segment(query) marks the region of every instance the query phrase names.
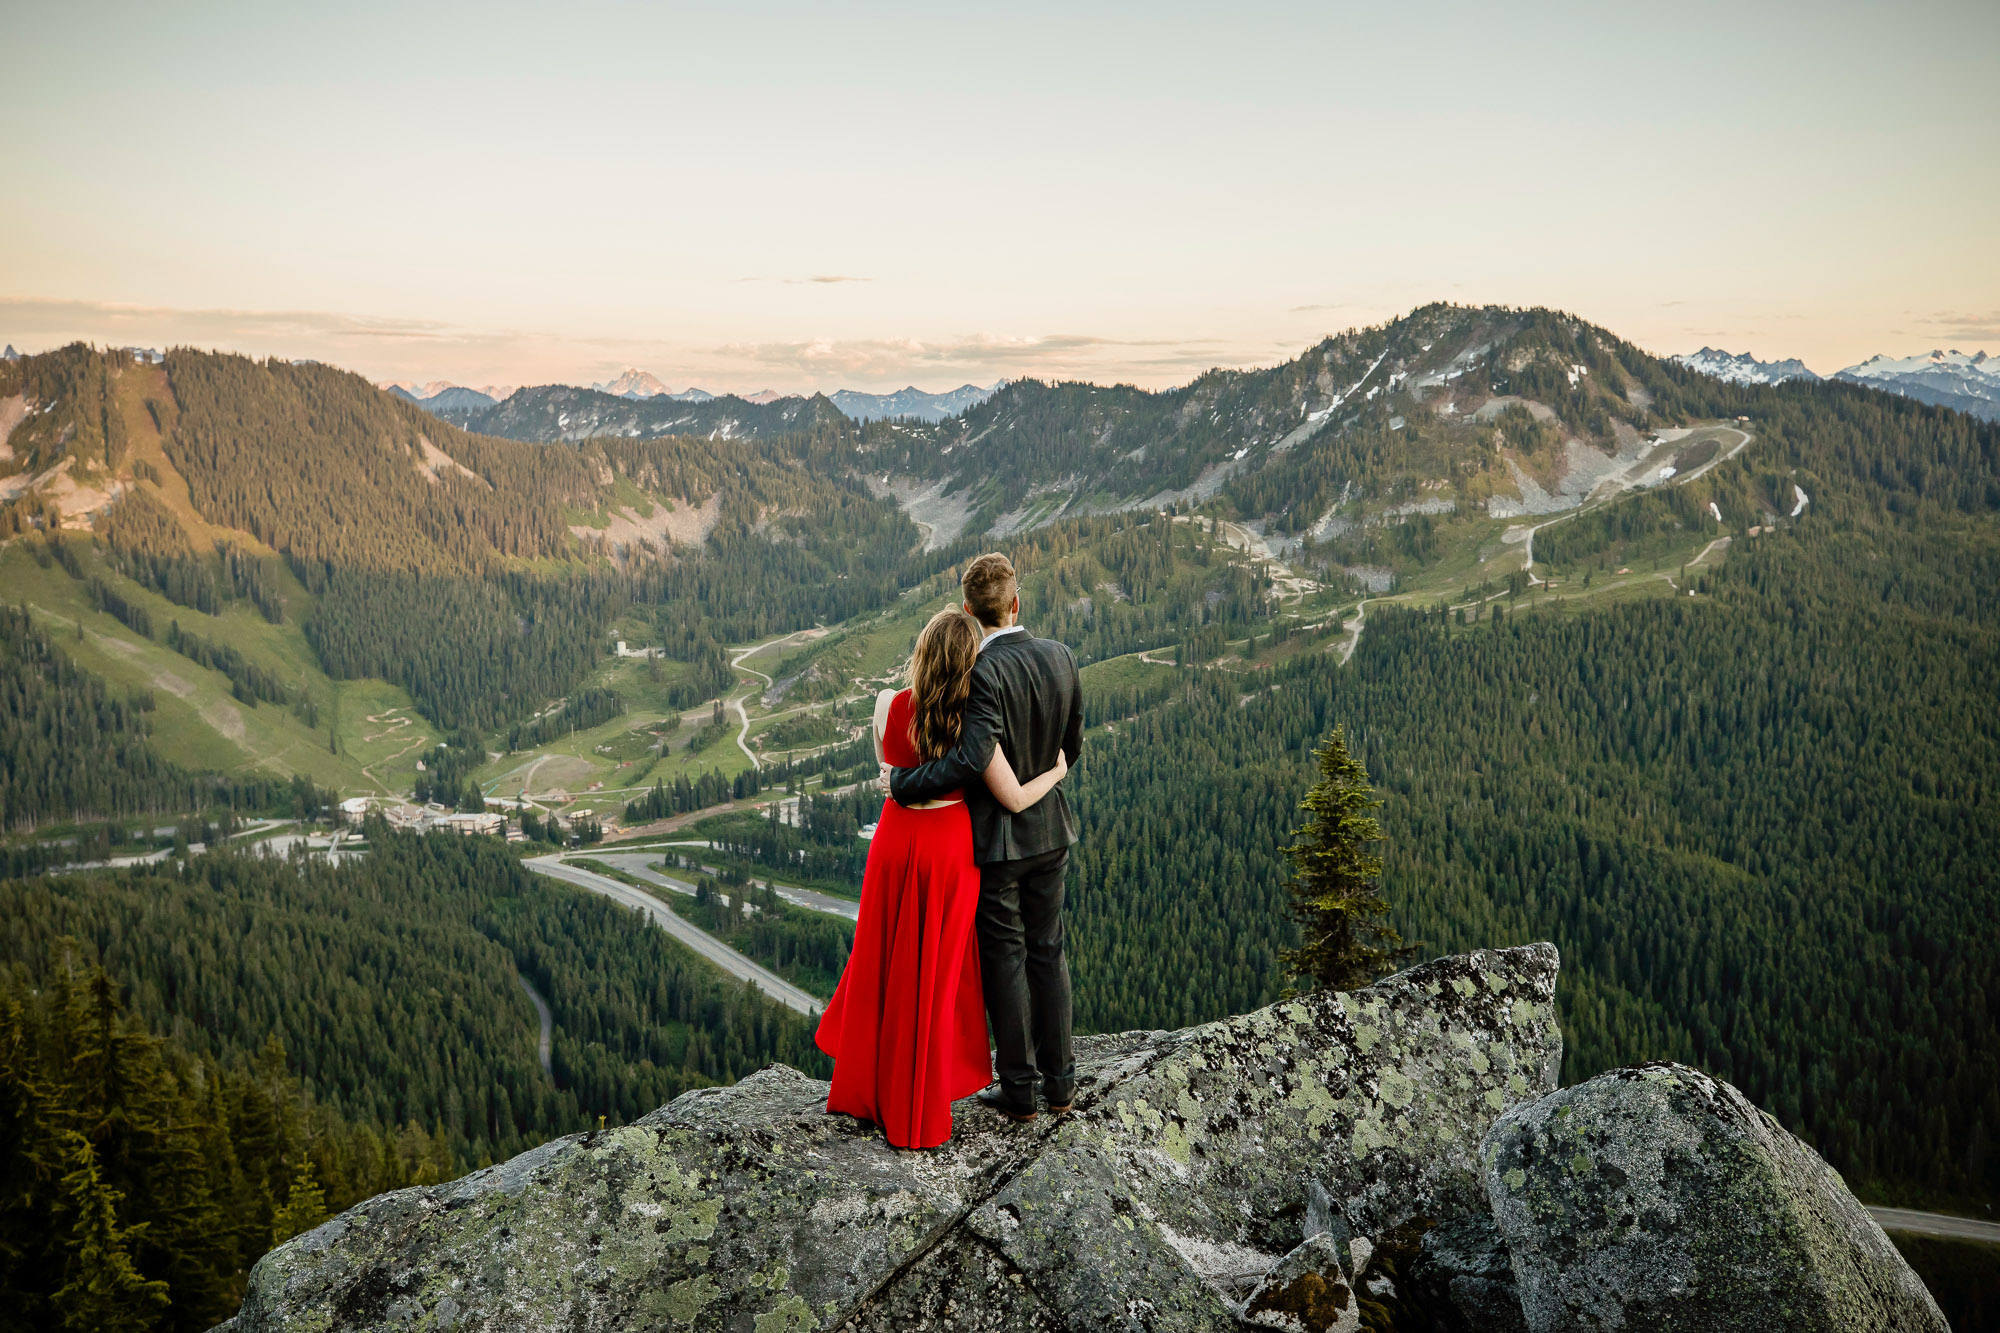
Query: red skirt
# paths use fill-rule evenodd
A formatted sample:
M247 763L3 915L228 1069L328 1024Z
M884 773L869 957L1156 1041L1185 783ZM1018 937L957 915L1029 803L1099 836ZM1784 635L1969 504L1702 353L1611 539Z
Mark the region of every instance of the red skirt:
M816 1042L835 1062L827 1109L877 1122L892 1146L927 1149L947 1141L952 1129L951 1103L985 1087L993 1080L974 927L980 877L973 860L969 817L963 803L912 811L888 799L868 854L854 945L840 982L816 1030Z

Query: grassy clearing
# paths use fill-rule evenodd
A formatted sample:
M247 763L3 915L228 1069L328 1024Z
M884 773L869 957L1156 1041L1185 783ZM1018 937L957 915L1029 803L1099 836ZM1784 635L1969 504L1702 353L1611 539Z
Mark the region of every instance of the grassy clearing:
M112 573L93 552L84 558L92 571L151 614L158 634L173 620L194 633L236 649L318 707L318 725L310 728L289 708L269 702L253 705L235 699L227 677L133 631L110 615L92 610L84 587L57 565L41 568L19 542L0 551L0 583L47 628L78 663L119 689L150 691L155 701L151 742L162 756L186 768L230 773L301 774L347 795L408 793L419 754L435 742L433 729L416 712L407 692L379 680L338 682L321 673L294 615L311 604L303 589L286 577L287 621L271 626L246 605L231 605L216 617L180 606Z

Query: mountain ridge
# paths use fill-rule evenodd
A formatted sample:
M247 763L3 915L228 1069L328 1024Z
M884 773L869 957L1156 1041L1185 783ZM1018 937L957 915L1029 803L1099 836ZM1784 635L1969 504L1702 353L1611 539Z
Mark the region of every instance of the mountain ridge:
M1837 373L1833 378L1895 393L1990 420L2000 420L2000 360L1989 356L1983 351L1971 355L1955 350L1936 349L1928 354L1895 359L1880 354Z
M1817 380L1821 378L1796 358L1773 362L1758 361L1750 353L1734 354L1705 346L1696 353L1674 356L1673 360L1701 373L1730 382L1744 384L1776 384L1792 379Z

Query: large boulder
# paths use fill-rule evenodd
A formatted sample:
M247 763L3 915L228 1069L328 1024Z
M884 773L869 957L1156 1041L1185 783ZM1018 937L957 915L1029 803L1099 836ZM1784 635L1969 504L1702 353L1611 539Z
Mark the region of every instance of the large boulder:
M1619 1069L1510 1111L1491 1129L1484 1148L1486 1185L1494 1217L1510 1250L1522 1307L1531 1333L1578 1329L1782 1333L1844 1329L1942 1333L1948 1326L1923 1285L1833 1170L1733 1087L1685 1065L1660 1063Z
M776 1065L730 1088L692 1092L628 1127L566 1138L454 1183L379 1196L271 1252L254 1269L233 1333L422 1328L474 1331L859 1330L1237 1329L1249 1303L1305 1327L1337 1327L1353 1308L1338 1303L1373 1235L1486 1208L1478 1145L1502 1113L1554 1090L1561 1052L1554 1005L1557 953L1547 944L1436 960L1351 994L1317 994L1185 1031L1082 1040L1078 1111L1016 1126L966 1101L952 1142L932 1152L898 1152L851 1119L824 1113L826 1085Z

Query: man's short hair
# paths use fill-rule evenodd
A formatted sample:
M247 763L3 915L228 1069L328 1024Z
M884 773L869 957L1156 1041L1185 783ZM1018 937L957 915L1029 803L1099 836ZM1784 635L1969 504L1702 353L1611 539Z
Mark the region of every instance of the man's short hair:
M965 603L972 613L988 628L997 628L1007 614L1018 592L1018 583L1015 568L1004 554L994 552L979 556L968 564L962 578L962 585Z

